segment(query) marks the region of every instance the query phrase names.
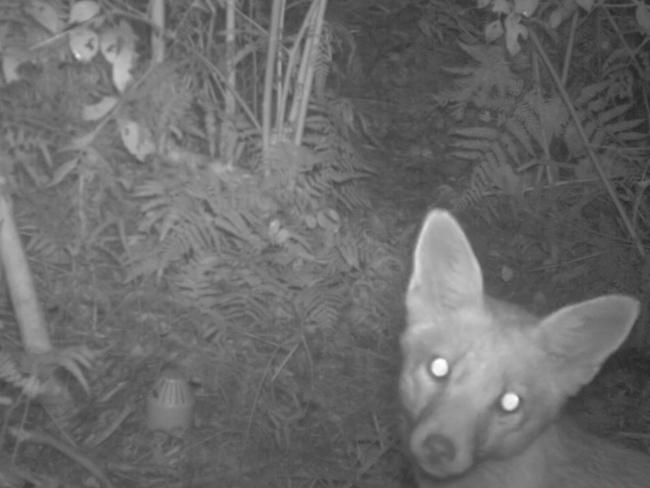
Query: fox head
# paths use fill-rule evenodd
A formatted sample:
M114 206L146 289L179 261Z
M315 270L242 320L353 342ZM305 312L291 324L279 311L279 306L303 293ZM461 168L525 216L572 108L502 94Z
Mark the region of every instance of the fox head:
M512 305L495 300L484 294L481 268L464 233L455 219L446 211L434 210L426 218L415 247L411 277L406 296L407 326L400 339L403 357L399 388L404 414L407 446L419 472L440 480L463 476L486 461L508 458L522 451L552 422L567 399L593 378L606 358L619 347L629 333L638 314L639 306L635 299L619 295L609 295L568 306L540 319Z

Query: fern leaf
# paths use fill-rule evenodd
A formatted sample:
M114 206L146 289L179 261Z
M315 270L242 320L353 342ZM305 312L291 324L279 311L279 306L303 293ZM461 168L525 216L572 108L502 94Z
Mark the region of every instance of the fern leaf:
M502 146L498 141L494 141L490 146L490 149L499 165L499 166L508 164L508 159L506 154ZM519 160L514 160L517 161Z
M619 117L627 112L633 105L627 104L623 104L625 105L616 106L608 110L604 110L599 113L597 117L598 121L601 125L605 126L611 121Z
M528 155L532 155L535 153L529 131L527 126L522 123L517 117L511 117L506 123L504 127L507 129L507 133L515 138L519 144L523 147ZM513 148L509 151L512 156L513 154ZM512 158L516 160L519 158Z
M609 133L616 134L617 138L625 137L628 132L636 128L637 128L645 123L645 119L634 119L630 120L623 120L619 122L607 125L607 129ZM634 132L633 135L643 134L638 132Z
M459 150L455 150L449 155L455 158L468 161L475 161L480 160L484 157L484 150L479 151Z
M476 139L486 139L493 140L497 139L499 134L496 129L488 126L474 126L470 127L465 127L457 128L451 131L451 135L460 136L467 138Z
M607 89L608 85L608 81L602 81L587 86L581 89L579 96L576 98L575 102L576 106L582 107L586 106L589 102L593 100L599 95Z
M479 151L481 152L487 150L491 147L492 139L457 139L451 142L452 147L467 151Z
M500 143L503 147L510 160L514 162L519 166L520 160L517 145L515 139L508 133L506 132L501 135L500 139ZM503 155L499 158L505 164L508 159Z

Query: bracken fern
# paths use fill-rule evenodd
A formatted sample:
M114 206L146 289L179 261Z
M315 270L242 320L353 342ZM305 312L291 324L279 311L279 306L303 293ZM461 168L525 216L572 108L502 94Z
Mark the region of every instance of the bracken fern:
M457 115L463 115L469 106L480 112L479 123L453 129L450 158L468 160L475 163L467 189L451 197L451 204L458 209L478 205L486 196L505 195L521 197L527 189L543 184L554 184L558 181L585 176L584 164L579 163L585 154L582 142L565 106L558 95L543 96L536 87L524 88L524 81L512 72L501 49L495 47L475 46L470 49L463 47L476 61L480 61L478 66L451 70L460 77L456 89L443 93L444 100L452 105L452 112ZM632 117L634 107L629 98L632 90L618 85L621 76L612 76L581 89L575 98L574 105L590 144L604 159L604 166L617 168L617 174L639 171L633 162L640 162L643 156L636 146L647 137L639 128L645 121ZM557 144L567 149L561 160L555 160L554 148ZM625 163L620 161L625 151Z

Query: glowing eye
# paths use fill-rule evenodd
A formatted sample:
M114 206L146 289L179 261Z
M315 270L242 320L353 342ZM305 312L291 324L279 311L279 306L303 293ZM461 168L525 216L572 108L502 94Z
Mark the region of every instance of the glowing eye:
M437 357L433 358L429 364L429 372L433 378L438 379L442 379L448 376L450 369L449 363L445 358Z
M503 411L507 413L512 413L516 411L520 407L521 403L521 398L515 393L511 392L507 392L501 396L500 401L500 406Z

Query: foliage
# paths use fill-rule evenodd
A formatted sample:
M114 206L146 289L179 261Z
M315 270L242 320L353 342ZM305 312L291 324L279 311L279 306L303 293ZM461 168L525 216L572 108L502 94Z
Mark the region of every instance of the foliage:
M132 283L151 278L168 282L178 301L220 314L228 324L252 318L255 324L268 324L282 303L286 317L318 318L333 326L353 280L339 278L350 271L350 264L340 257L339 247L361 245L362 235L346 231L351 212L370 206L359 182L371 173L350 142L362 119L352 107L332 98L325 90L335 56L348 68L355 58L354 39L340 22L327 29L314 66L317 102L313 102L307 116L303 148L280 142L263 154L259 128L251 117L260 89L244 83L238 101L245 110L234 120L226 120L223 109L226 95L222 67L211 64L204 49L222 55L224 46L215 46L212 38L202 45L204 18L192 8L186 17L172 13L171 19L184 19L178 30L180 41L171 45L170 58L145 70L140 57L130 73L138 79L121 94L116 108L101 118L88 118L90 103L117 88L108 65L92 57L84 65L72 63L61 71L55 59L70 55L65 44L48 47L33 62L40 67L9 88L23 94L30 89L36 96L14 97L0 127L3 146L11 155L6 160L16 188L45 189L48 199L24 191L21 231L29 237L30 251L51 262L70 262L83 249L100 248L119 258L125 267L126 281ZM151 141L155 150L137 163L124 150L125 121L136 121L141 141ZM250 80L261 66L248 56L238 66L237 79ZM226 165L221 157L227 131L236 159ZM130 16L111 18L110 22L136 24L139 15L134 9ZM44 117L42 107L51 107L60 119ZM259 50L262 46L253 42L240 48ZM47 207L52 196L65 204ZM238 40L245 43L250 33L243 29ZM65 126L74 127L67 135L56 130ZM306 288L322 291L314 294L298 291ZM54 145L65 150L52 153ZM43 123L31 125L39 117Z
M519 199L530 189L569 181L594 179L595 175L586 156L582 141L565 105L557 92L544 89L528 77L525 70L515 71L503 47L485 45L461 46L474 62L471 66L448 69L456 78L455 86L439 94L438 101L448 107L453 117L463 125L451 131L452 138L449 155L452 160L468 160L474 164L467 188L459 193L446 191L446 197L456 209L481 204L491 206L491 197L505 195ZM606 65L612 67L603 74L603 78L585 86L574 88L574 106L590 143L600 156L602 165L610 177L638 177L646 153L642 150L647 137L644 127L648 122L639 115L634 100L634 77L621 75L626 71L609 60ZM620 53L613 53L610 59L620 57Z
M148 55L151 19L136 6L123 4L105 17L111 28L125 24L134 28L139 56L129 71L132 83L118 86L107 60L94 57L82 63L69 52L66 42L46 44L30 62L36 67L17 82L0 87L5 104L0 122L0 145L10 155L2 160L12 181L21 233L50 312L57 314L57 340L66 340L66 334L110 348L124 331L128 345L118 344L120 358L142 357L142 343L147 364L168 360L170 342L175 356L195 355L172 341L150 348L149 335L157 330L159 308L208 320L174 320L170 337L200 337L199 350L228 366L228 378L237 384L227 390L224 401L233 403L233 411L223 412L226 422L250 414L251 431L262 430L265 439L287 435L298 417L282 418L283 396L299 399L290 407L303 409L304 372L325 354L342 355L341 340L350 331L379 340L386 328L388 284L404 271L391 245L374 235L363 216L374 213L363 184L373 173L352 142L372 125L349 101L331 94L332 78L342 79L359 67L354 36L343 23L330 23L313 67L315 79L304 127L303 146L297 147L279 136L264 149L261 125L264 61L268 20L266 7L237 10L235 91L228 88L222 4L207 6L218 10L212 18L204 8L183 8L174 1L169 5L165 59L150 65ZM119 368L106 367L109 378L85 374L91 359L72 348L33 361L34 375L19 368L14 361L0 357L0 379L28 394L42 393L45 373L57 368L94 393L126 373ZM280 64L285 62L294 32L282 36ZM287 25L297 26L304 4L287 12ZM224 387L223 379L211 369L208 376L217 392ZM278 364L274 346L284 353L285 344L295 348ZM143 291L156 289L151 303L142 304ZM228 114L226 99L230 94L236 101L236 111ZM272 382L265 375L265 368L274 369ZM125 328L110 326L124 318ZM349 388L332 375L339 389ZM121 395L109 385L109 397ZM102 12L114 5L102 3Z
M333 325L347 295L347 282L331 278L349 270L346 262L332 258L341 242L340 230L346 218L346 211L368 205L356 184L367 173L357 157L322 112L310 118L306 140L313 146L300 148L288 144L275 146L256 172L209 168L166 168L135 187L134 196L138 199L143 217L138 226L139 239L128 251L129 281L153 275L160 277L168 272L173 288L184 301L207 309L218 310L227 323L240 322L244 317L258 325L268 326L280 306L284 308L284 316L310 317L314 313L321 318L330 317L322 326ZM303 302L304 289L321 291L310 296L308 310L290 309Z

